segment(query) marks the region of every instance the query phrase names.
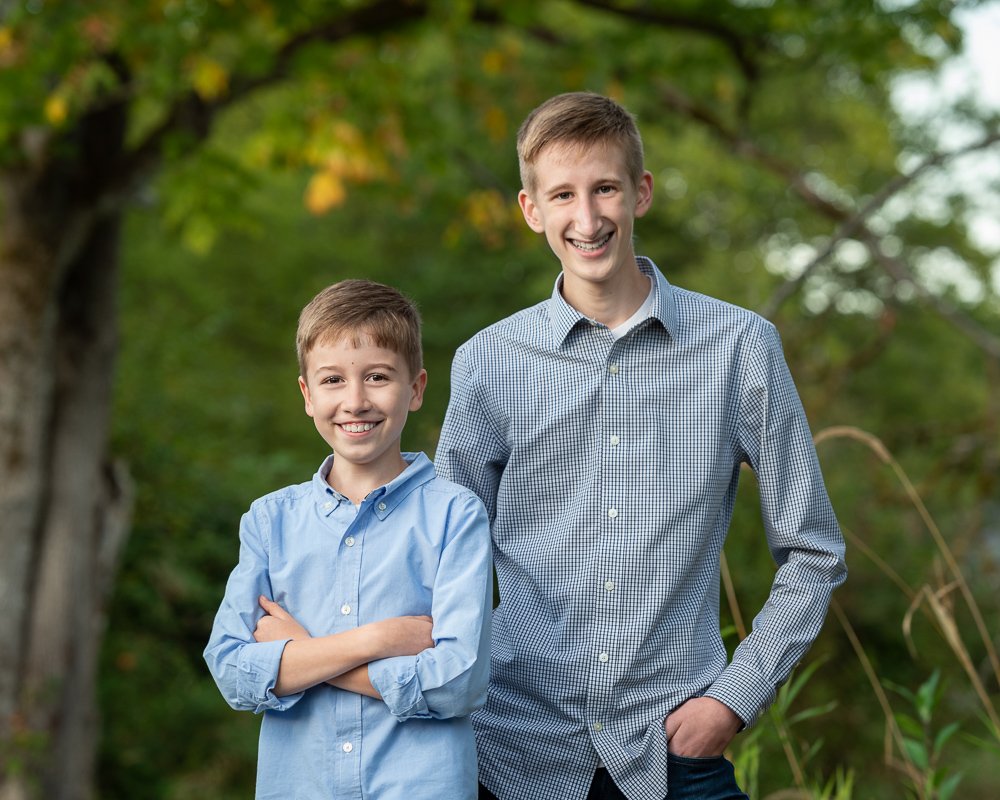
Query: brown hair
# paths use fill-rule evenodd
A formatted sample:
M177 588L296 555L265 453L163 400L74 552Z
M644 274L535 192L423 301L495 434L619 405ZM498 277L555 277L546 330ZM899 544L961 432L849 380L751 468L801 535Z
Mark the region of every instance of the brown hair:
M574 92L554 96L533 110L522 123L517 136L517 147L522 186L529 193L536 189L533 166L540 152L547 146L554 143L589 145L600 143L613 143L621 146L629 174L637 187L643 172L643 145L634 118L619 104L604 96L588 92Z
M421 322L419 313L414 303L393 287L367 280L350 279L338 282L319 292L300 312L296 338L296 346L300 375L306 379L306 356L318 342L331 342L347 336L356 347L365 335L377 346L392 350L404 357L413 379L422 368Z

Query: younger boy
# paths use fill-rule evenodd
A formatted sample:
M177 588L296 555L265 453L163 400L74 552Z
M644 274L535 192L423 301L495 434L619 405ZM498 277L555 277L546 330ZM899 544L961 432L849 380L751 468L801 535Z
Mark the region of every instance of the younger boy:
M420 408L427 377L422 365L419 316L413 304L393 289L370 281L347 280L322 290L301 312L297 336L301 389L307 413L333 451L310 481L278 490L255 501L241 521L239 563L230 576L205 655L212 674L231 707L262 713L256 798L377 798L381 800L468 800L476 796L476 758L469 714L483 703L488 675L488 616L492 599L489 528L483 504L469 491L437 477L425 454L400 453L400 439L408 412Z

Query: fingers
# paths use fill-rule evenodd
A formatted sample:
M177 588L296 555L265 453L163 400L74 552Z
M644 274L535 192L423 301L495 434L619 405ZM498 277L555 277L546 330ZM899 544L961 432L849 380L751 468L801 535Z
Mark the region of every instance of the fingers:
M268 614L277 618L284 619L288 618L287 612L277 603L262 595L260 595L258 601L261 608Z

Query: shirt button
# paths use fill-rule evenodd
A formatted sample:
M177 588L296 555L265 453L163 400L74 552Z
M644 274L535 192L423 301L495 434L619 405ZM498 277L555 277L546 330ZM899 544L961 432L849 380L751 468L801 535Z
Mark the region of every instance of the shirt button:
M613 446L617 446L620 442L620 438L616 435L612 435L610 438L610 445Z
M379 502L377 507L379 511L383 512L385 511L387 507L385 503L383 502Z
M593 723L592 728L595 732L599 732L603 730L603 726L604 727L602 723L598 721Z
M333 504L334 505L332 501L326 501L323 505L324 510L329 510L333 508Z
M615 585L613 581L609 580L604 583L604 587L609 593L615 589Z
M353 746L351 742L346 742L342 744L342 748L345 753L349 753L353 751Z
M343 604L340 610L342 614L343 615L347 615L351 613L351 606L348 604Z
M345 544L349 547L353 547L355 543L355 541L354 537L350 536L348 536L345 540Z
M616 376L619 372L619 365L616 363L612 363L609 367L609 373Z
M613 519L617 517L618 515L618 510L614 508L612 508L608 510L608 516Z
M605 652L599 653L598 660L602 663L607 663L609 660L609 654Z

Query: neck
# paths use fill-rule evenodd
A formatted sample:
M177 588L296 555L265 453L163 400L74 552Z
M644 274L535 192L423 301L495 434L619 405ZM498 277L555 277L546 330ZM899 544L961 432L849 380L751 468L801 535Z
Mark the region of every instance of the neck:
M404 471L408 465L398 452L393 459L386 459L385 463L375 465L363 464L354 464L344 459L339 459L335 456L333 464L326 480L330 486L356 504L360 504L370 492L390 482Z
M574 280L570 274L563 272L562 293L564 299L580 313L605 325L610 328L614 328L629 319L639 308L646 299L650 290L649 278L636 267L624 272L614 280L598 283Z

